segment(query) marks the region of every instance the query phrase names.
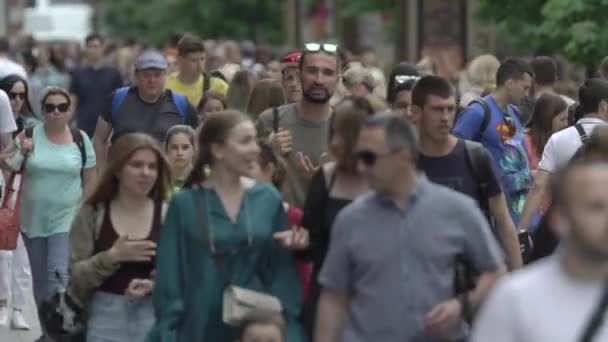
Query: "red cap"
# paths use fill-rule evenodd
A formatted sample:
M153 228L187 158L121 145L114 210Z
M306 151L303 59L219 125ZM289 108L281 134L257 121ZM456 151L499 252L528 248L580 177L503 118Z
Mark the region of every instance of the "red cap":
M282 71L288 68L293 67L298 67L299 63L302 53L298 51L299 52L293 52L288 54L281 59L281 69Z

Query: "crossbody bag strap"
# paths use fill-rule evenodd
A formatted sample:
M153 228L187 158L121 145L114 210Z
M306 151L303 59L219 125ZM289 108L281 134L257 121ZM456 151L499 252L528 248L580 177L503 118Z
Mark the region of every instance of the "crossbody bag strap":
M598 306L597 306L592 315L586 326L580 341L583 342L591 342L595 336L601 328L607 314L608 308L608 283L606 283L603 292L601 299Z
M581 123L578 123L574 125L574 126L578 133L580 137L581 142L584 144L589 138L589 137Z

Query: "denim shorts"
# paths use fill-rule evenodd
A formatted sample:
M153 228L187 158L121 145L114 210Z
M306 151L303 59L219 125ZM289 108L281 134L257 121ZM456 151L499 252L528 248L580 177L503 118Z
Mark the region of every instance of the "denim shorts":
M89 308L89 318L87 328L87 342L143 342L149 331L152 327L155 321L152 300L151 296L140 299L132 299L125 296L97 291L93 297Z

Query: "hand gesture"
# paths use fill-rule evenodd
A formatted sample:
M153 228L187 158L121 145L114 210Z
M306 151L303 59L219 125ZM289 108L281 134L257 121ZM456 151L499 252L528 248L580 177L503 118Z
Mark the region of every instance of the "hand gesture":
M283 128L279 128L278 132L274 133L271 137L272 143L277 151L282 155L289 153L292 149L293 145L293 140L290 131Z
M142 298L146 296L152 292L154 284L153 280L147 279L132 279L125 291L125 295L129 297L136 298Z
M312 179L313 176L320 167L320 165L315 165L307 155L302 152L298 152L297 156L300 168L302 170L305 172L305 175L308 180Z
M21 146L20 150L23 155L27 155L33 148L33 139L23 136L23 138L21 141Z
M452 330L461 319L462 315L462 308L460 302L456 299L452 299L437 305L427 314L426 323L427 330L432 334L438 337L445 337L449 336Z
M109 251L114 261L119 263L126 262L146 262L151 261L156 254L156 243L148 240L141 240L133 241L129 240L127 236L125 235L119 237Z
M273 237L285 248L287 249L300 251L308 248L310 243L309 233L308 230L302 227L293 226L290 230L275 233Z

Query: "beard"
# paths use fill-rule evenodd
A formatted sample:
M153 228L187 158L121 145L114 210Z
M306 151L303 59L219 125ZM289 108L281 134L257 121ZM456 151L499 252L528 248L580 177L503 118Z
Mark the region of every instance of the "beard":
M324 93L324 95L323 96L313 95L311 90L309 89L310 90L303 91L302 94L305 99L309 102L319 104L326 104L331 98L330 92L325 89L322 89Z

